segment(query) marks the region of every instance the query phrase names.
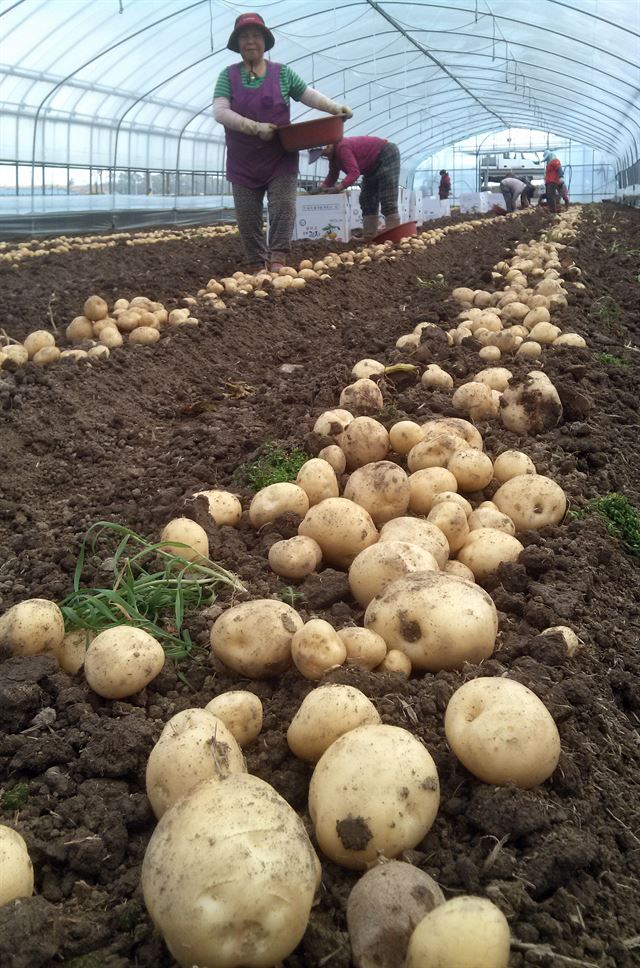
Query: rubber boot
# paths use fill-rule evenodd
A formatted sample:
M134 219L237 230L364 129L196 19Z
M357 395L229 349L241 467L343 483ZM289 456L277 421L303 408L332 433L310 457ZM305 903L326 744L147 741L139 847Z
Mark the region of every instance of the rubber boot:
M385 230L389 230L396 227L401 224L400 216L399 213L393 213L385 216Z
M378 234L378 228L379 220L377 214L363 215L363 239L366 241L370 241L374 236Z

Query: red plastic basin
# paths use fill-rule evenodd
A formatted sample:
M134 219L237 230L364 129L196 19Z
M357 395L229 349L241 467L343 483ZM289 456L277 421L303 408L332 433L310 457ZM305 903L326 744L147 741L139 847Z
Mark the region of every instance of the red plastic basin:
M382 232L375 236L372 241L375 243L381 243L389 241L394 242L400 241L404 238L417 235L417 221L411 221L406 223L402 223L391 229Z
M343 136L344 123L345 119L343 115L324 117L277 128L280 141L284 149L291 152L309 148L319 147L339 141Z

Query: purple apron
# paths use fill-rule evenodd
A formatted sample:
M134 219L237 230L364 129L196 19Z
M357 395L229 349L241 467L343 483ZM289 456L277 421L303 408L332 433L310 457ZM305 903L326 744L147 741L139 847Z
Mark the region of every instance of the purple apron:
M236 131L225 129L225 136L227 147L227 177L230 182L254 189L265 188L274 177L298 173L298 152L287 152L283 149L277 136L267 142L255 136ZM260 88L247 88L242 84L240 63L227 68L231 90L230 106L233 111L252 120L284 126L290 123L290 111L282 96L280 85L280 71L281 65L268 61L266 74Z

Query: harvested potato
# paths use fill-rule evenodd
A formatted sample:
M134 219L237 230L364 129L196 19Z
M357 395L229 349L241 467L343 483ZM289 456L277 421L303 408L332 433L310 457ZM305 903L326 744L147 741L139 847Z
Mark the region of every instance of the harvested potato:
M352 369L351 373L356 380L368 378L374 375L380 375L384 373L385 369L385 365L373 359L365 358L356 363Z
M418 925L411 936L408 947L405 968L507 968L510 954L510 933L507 920L498 907L486 898L462 895L454 898L434 908Z
M336 437L340 435L354 419L353 414L344 409L332 409L321 414L317 419L312 430L319 435Z
M458 553L457 558L473 572L476 581L481 582L496 570L501 563L516 561L523 548L522 544L512 535L502 530L486 527L477 529L470 532L467 540Z
M99 695L108 699L121 699L138 693L158 675L164 666L165 658L164 650L158 641L142 629L126 625L111 627L100 633L90 642L85 655L84 670L85 678L91 689Z
M574 631L570 628L566 626L554 626L546 629L539 634L544 636L551 635L560 635L564 640L566 647L567 656L572 657L580 646L580 640Z
M586 340L578 334L574 333L564 333L555 338L552 344L554 347L559 346L568 346L581 348L585 348L587 345Z
M469 413L473 420L485 419L496 414L491 389L483 383L471 381L459 387L452 396L452 404L456 409Z
M434 431L438 433L444 432L457 434L463 438L472 447L482 450L483 446L482 437L480 433L474 425L465 419L448 417L429 420L422 424L423 433L426 435Z
M504 391L513 375L511 371L503 367L492 367L479 372L472 378L477 382L483 383L492 389L500 392Z
M346 909L347 923L353 961L356 968L397 968L403 962L410 938L417 924L438 905L444 903L444 895L435 881L426 873L409 863L398 861L389 861L372 868L360 878L350 892Z
M246 765L239 745L223 721L205 709L191 708L182 711L169 719L148 758L146 772L146 792L155 815L158 819L175 803L182 797L192 792L198 784L205 780L221 780L230 773L246 772Z
M351 471L368 463L383 460L389 451L389 434L382 424L370 417L356 417L338 437L337 442L345 454L347 469Z
M382 636L390 649L398 649L408 656L414 669L436 672L445 669L461 668L464 662L479 662L493 653L498 627L497 613L493 601L484 590L462 579L441 573L423 572L410 574L389 584L382 594L371 602L365 611L364 624Z
M384 402L382 394L378 386L370 379L366 378L357 380L343 389L339 399L340 406L356 412L361 411L369 412L379 410L383 408Z
M411 517L402 517L393 520L384 525L381 530L379 542L396 541L417 545L433 554L440 568L442 568L449 557L450 551L447 539L444 534L438 527L427 521Z
M396 341L395 346L400 349L413 348L417 347L420 342L420 335L413 333L401 335Z
M347 569L355 557L364 549L378 540L378 532L368 512L359 505L345 498L329 498L309 509L299 527L299 534L313 538L321 548L323 558L327 563Z
M409 508L414 514L427 515L432 507L435 496L442 491L457 491L458 487L456 479L453 473L445 468L437 467L429 467L412 473L409 477L410 493Z
M206 532L200 525L186 517L174 518L166 525L161 534L160 541L167 545L162 549L167 553L175 555L190 562L197 562L203 559L208 559L209 551L209 544Z
M432 507L432 510L440 504L443 503L453 502L459 505L464 510L467 517L472 513L472 506L469 501L460 494L452 491L445 491L437 494L434 499Z
M553 343L561 334L560 328L548 322L540 322L533 327L530 331L530 339L542 345L548 345Z
M205 710L223 722L240 747L244 747L254 741L262 730L263 714L262 703L258 696L245 690L235 690L219 694L205 706Z
M61 351L55 346L45 346L34 354L32 360L35 365L40 366L46 366L58 361L61 357ZM94 347L89 351L89 355L95 355L94 350L98 349L98 347ZM108 354L109 350L105 347L99 347Z
M469 527L465 510L457 503L453 501L445 501L434 505L429 513L427 520L441 530L447 539L451 555L455 553L464 545L469 533Z
M226 491L215 489L195 492L194 497L203 496L207 501L209 514L216 524L220 526L230 526L235 527L240 521L242 514L242 504L237 496Z
M316 763L333 742L349 731L359 726L380 724L381 719L373 703L359 690L349 685L329 684L315 688L306 696L294 717L287 731L287 742L292 752L299 758L311 763Z
M493 499L496 506L513 521L517 532L528 530L535 530L561 523L566 511L566 498L562 489L555 481L542 475L522 474L512 478L502 485L495 494Z
M494 477L500 483L504 483L513 477L523 474L536 474L536 469L534 463L527 455L522 452L515 450L507 450L498 456L494 463Z
M469 531L474 532L480 529L492 529L501 531L508 535L515 535L515 526L511 518L501 512L493 505L490 507L479 507L469 515L468 520Z
M502 354L499 348L494 345L485 345L478 352L478 356L485 362L495 362L500 360Z
M304 624L297 612L283 602L271 599L258 599L226 609L214 622L210 635L211 646L214 656L234 671L249 678L266 679L276 677L291 666L291 643L293 636Z
M382 525L393 518L401 516L406 513L409 504L410 492L409 480L404 470L395 463L388 461L380 461L367 464L355 470L350 476L344 491L344 498L354 502L367 510L376 526Z
M84 316L91 321L97 321L104 318L108 315L108 305L104 299L94 294L85 301L83 309Z
M389 432L389 440L391 448L396 454L405 455L423 438L423 431L419 424L408 420L400 421L392 426Z
M473 572L465 565L461 562L453 559L445 563L443 571L446 574L465 579L472 582L475 582L475 578Z
M268 557L270 567L279 576L295 580L299 580L316 571L322 560L322 550L314 539L301 535L279 541L271 546Z
M96 635L93 631L86 629L79 629L74 631L66 633L60 645L53 650L61 669L71 675L76 675L84 665L87 648Z
M344 474L346 467L346 458L342 449L337 445L330 445L321 449L318 455L319 459L325 460L333 469L336 476Z
M428 751L416 737L406 730L394 726L368 725L353 729L336 740L326 751L316 765L309 788L309 810L320 848L333 862L349 868L363 869L381 857L394 858L404 850L413 848L422 840L435 820L439 804L439 783L436 767Z
M385 641L376 633L369 629L353 626L348 626L338 631L338 635L344 643L347 651L346 664L357 666L371 670L380 664L386 656L387 650Z
M481 451L471 448L459 450L452 455L447 464L447 470L452 473L457 482L457 489L466 492L472 492L481 490L489 484L493 477L493 465L491 459Z
M454 693L447 707L445 718L445 732L451 749L467 769L484 782L502 786L509 784L525 789L530 789L545 781L555 771L560 755L560 738L553 718L542 702L530 689L512 679L481 677L467 682Z
M303 938L320 875L320 866L301 819L273 788L255 776L239 773L230 774L221 781L204 781L187 797L183 798L167 811L154 831L146 851L142 868L142 889L148 912L178 964L185 968L197 965L209 968L245 968L249 965L273 966L288 956Z
M411 450L408 455L407 464L409 471L413 472L431 467L447 467L448 462L456 451L470 448L468 443L456 433L444 430L439 432L431 431L425 433L423 437Z
M296 484L286 482L280 482L266 486L256 493L249 506L249 520L256 530L273 521L282 514L293 513L301 517L305 515L309 509L309 499L304 489Z
M129 343L136 345L151 345L159 341L160 335L158 329L150 326L138 326L129 334Z
M300 673L307 679L320 680L326 672L343 664L346 659L346 647L331 624L322 619L313 619L304 624L302 628L294 634L291 644L291 651L293 662Z
M390 649L375 671L402 675L406 678L410 677L412 670L412 666L411 661L405 653L395 649Z
M509 386L502 395L500 405L500 416L505 427L517 434L535 434L547 432L555 427L561 421L563 410L559 395L548 377L538 371L531 371L525 378L512 380Z
M541 356L542 350L541 344L535 341L528 341L522 343L516 350L516 356L532 358L537 358Z
M307 496L309 506L313 506L325 499L339 496L339 488L334 469L326 460L319 458L312 458L303 464L296 477L296 484L304 490Z
M27 351L29 359L33 359L38 352L46 348L50 349L55 347L55 337L49 332L45 330L37 330L32 332L24 339L23 346Z
M444 370L436 364L429 364L422 375L421 382L423 386L445 389L452 389L454 384L453 378Z
M0 824L0 907L20 898L29 898L33 894L34 882L34 873L26 842L20 834L12 828Z
M65 635L64 620L62 613L56 603L45 599L36 598L19 602L7 610L0 618L0 647L8 648L13 655L31 655L47 651L54 652L61 646Z
M99 333L99 341L108 348L112 349L123 345L123 338L116 326L107 326Z
M349 570L349 583L352 594L358 603L364 607L385 589L389 583L407 574L417 571L439 571L438 561L431 552L419 546L400 541L387 540L383 542L379 542L363 550L353 561Z

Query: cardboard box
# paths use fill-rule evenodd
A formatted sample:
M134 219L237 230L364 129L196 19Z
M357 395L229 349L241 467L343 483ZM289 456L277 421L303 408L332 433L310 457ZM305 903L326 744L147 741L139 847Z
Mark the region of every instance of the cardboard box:
M441 200L436 196L422 196L422 221L426 222L432 220L437 219L450 214L450 204L449 200Z
M460 194L459 201L461 213L485 213L489 211L490 205L491 192L464 192Z
M342 241L347 241L350 236L349 220L350 216L350 203L346 193L319 195L302 195L297 197L296 204L296 219L294 233L294 239L298 240L307 239L326 239Z

